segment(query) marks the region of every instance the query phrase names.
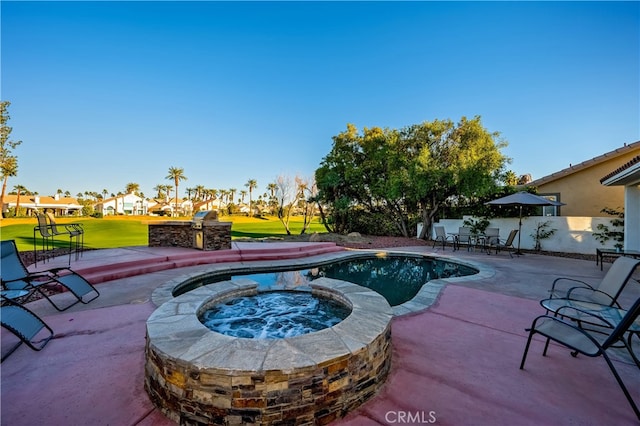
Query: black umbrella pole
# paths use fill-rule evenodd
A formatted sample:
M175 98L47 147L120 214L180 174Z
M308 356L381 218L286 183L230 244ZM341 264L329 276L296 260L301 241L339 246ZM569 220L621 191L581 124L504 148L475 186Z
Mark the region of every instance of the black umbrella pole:
M522 206L520 206L519 224L518 237L518 247L516 252L514 253L517 255L523 255L523 254L520 249L521 241L521 236L522 216Z

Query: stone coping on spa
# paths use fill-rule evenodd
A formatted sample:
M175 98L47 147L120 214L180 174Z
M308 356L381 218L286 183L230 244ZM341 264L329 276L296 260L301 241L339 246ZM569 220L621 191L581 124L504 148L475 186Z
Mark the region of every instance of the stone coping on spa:
M414 298L400 305L392 307L393 315L400 316L422 311L430 306L435 302L441 291L448 283L471 281L486 279L495 275L494 269L482 263L459 259L453 256L425 254L397 249L398 250L349 250L345 252L331 253L303 258L280 260L218 263L199 268L195 271L179 276L166 282L155 289L152 295L152 301L156 306L160 306L173 298L173 290L183 283L222 273L240 274L255 269L270 267L279 268L287 266L296 269L315 266L319 264L371 255L373 253L403 254L413 256L424 256L432 259L455 262L475 269L479 272L472 275L431 280L420 289Z
M384 382L390 370L392 353L391 342L392 310L385 298L370 289L343 281L321 278L299 289L338 301L352 308L349 316L334 326L314 332L284 339L251 339L228 336L209 330L199 319L199 314L213 304L235 298L258 293L258 283L246 277L199 287L165 302L148 318L145 358L145 388L152 402L170 419L181 424L250 424L267 426L281 424L326 424L345 415L376 394Z
M181 360L202 368L215 365L216 369L253 371L274 370L285 370L323 364L336 358L343 357L363 349L374 339L385 332L393 315L391 308L383 297L371 290L348 282L324 278L320 278L311 284L312 292L326 298L330 298L351 307L351 314L342 321L330 328L285 339L246 339L229 336L210 331L199 319L198 315L201 311L218 302L257 293L257 283L249 279L220 282L201 287L174 298L160 306L147 320L148 341L153 345L154 349L170 359Z

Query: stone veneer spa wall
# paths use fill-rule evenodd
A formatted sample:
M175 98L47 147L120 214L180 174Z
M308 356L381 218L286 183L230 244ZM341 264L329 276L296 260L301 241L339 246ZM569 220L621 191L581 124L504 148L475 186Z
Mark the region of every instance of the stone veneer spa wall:
M352 312L346 319L332 327L308 334L282 339L248 339L232 337L210 331L198 320L198 313L212 304L257 293L257 284L247 279L222 282L198 288L164 303L152 314L147 323L146 370L145 388L154 404L169 418L181 424L252 424L261 425L290 424L326 424L345 415L374 395L386 379L391 365L391 329L392 309L384 298L372 290L343 281L321 278L311 285L314 294L336 300L351 307Z

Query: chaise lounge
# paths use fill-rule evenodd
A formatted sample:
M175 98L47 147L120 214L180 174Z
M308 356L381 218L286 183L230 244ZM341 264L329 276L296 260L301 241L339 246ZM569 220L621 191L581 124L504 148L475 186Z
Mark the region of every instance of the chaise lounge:
M25 290L29 292L22 300L26 302L36 291L44 297L59 311L63 311L80 302L86 304L97 298L99 294L98 290L79 274L66 267L52 269L36 273L30 273L20 257L14 240L6 240L1 242L1 282L3 290ZM44 289L58 285L67 290L77 299L67 306L61 307L52 300Z

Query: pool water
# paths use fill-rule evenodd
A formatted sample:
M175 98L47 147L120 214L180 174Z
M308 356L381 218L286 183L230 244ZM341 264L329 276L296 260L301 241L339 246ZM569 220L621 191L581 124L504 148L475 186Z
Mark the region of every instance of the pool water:
M351 282L371 289L384 296L391 306L400 305L412 299L424 284L433 279L471 275L478 272L474 268L453 262L419 256L405 255L386 255L342 260L312 268L279 272L250 273L234 275L230 277L220 277L217 281L242 277L251 279L258 282L260 290L267 290L277 288L291 289L307 285L312 281L320 277L326 277Z
M352 312L349 308L332 300L315 296L308 292L288 291L273 291L238 298L214 306L203 313L201 317L203 324L213 331L235 337L260 339L275 338L286 338L309 333L333 326L347 317Z

